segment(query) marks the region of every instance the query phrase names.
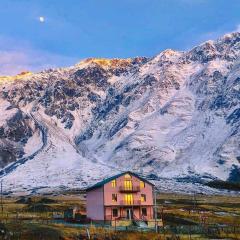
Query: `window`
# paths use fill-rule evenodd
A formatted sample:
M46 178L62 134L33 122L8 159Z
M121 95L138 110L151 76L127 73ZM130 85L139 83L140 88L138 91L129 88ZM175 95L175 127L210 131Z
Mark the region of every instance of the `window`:
M116 186L116 179L115 179L111 181L111 184L114 189Z
M112 194L112 200L113 202L117 202L117 194Z
M141 189L145 188L145 182L144 181L140 181L140 187Z
M124 189L127 190L132 190L132 181L130 180L124 180Z
M112 216L114 217L118 217L118 209L112 209Z
M145 194L141 194L141 202L146 202L146 195Z
M125 174L124 177L127 178L132 178L130 174Z
M147 209L146 208L142 208L142 216L147 216Z
M133 203L133 195L131 194L125 194L125 204L130 205L134 204Z

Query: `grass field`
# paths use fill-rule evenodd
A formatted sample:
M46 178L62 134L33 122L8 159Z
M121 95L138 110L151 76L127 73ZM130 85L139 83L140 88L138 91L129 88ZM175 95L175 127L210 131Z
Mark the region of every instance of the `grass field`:
M159 229L160 233L137 231L130 228L126 231L120 231L113 228L105 227L97 227L93 225L79 226L61 224L57 224L52 221L53 213L61 213L68 208L76 206L84 211L85 207L85 199L83 194L67 194L56 196L36 196L28 198L15 197L3 198L3 213L0 207L0 238L5 239L34 240L63 239L61 240L85 239L89 239L87 231L89 232L91 239L128 240L140 239L141 240L161 239L240 239L240 197L194 195L158 194L157 201L158 217L163 219L164 227Z

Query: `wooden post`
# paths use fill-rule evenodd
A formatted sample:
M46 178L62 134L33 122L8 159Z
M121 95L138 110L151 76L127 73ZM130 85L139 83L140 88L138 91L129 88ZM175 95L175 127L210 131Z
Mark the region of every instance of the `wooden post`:
M157 216L156 201L156 188L154 185L154 212L155 226L155 230L157 233Z
M113 216L112 205L111 207L111 222L113 218Z
M134 219L134 208L132 204L132 214L131 217L133 221ZM133 202L133 204L134 204L134 203Z
M2 216L3 214L3 180L1 180L1 206Z
M88 227L86 230L88 239L91 239L90 233Z
M191 226L189 226L189 240L191 240Z
M196 202L197 204L196 198L196 194L195 191L193 195L194 207L194 211L196 211L196 206L197 208L196 204L197 206Z

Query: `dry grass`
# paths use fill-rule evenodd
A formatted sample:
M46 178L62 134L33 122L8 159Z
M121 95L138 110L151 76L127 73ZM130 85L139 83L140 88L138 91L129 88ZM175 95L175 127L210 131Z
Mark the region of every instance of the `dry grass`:
M120 231L116 232L112 229L96 227L88 227L92 239L101 240L105 239L112 240L135 240L140 239L144 240L175 239L208 239L213 238L218 239L222 238L229 239L240 239L239 235L233 231L226 233L219 228L217 232L211 232L203 234L193 234L189 235L188 227L195 226L212 224L217 225L236 225L240 226L240 197L216 196L206 196L200 195L196 196L194 201L193 196L187 195L163 194L158 194L158 211L160 216L162 214L165 228L159 235L153 232ZM10 239L28 240L35 239L33 240L63 239L67 240L82 239L88 239L86 230L88 226L82 227L75 227L58 224L54 224L48 221L52 218L52 212L60 212L70 207L77 206L84 210L85 206L85 199L83 194L69 194L57 196L48 196L48 198L54 200L50 204L46 199L43 201L41 196L32 197L31 201L27 203L17 203L18 198L8 198L4 199L4 210L2 214L0 213L0 220L8 230L8 233L15 233ZM185 233L180 234L175 231L180 226L185 226ZM44 206L44 208L37 208L37 206ZM25 220L30 217L32 221Z

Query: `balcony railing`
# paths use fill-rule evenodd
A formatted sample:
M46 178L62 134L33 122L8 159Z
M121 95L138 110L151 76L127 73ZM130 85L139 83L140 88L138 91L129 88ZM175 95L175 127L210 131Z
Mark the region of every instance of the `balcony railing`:
M129 201L122 200L121 202L120 200L120 205L129 206L134 206L141 205L141 200L137 200Z
M135 186L129 187L123 186L119 186L119 191L122 192L139 192L140 190L140 186Z

